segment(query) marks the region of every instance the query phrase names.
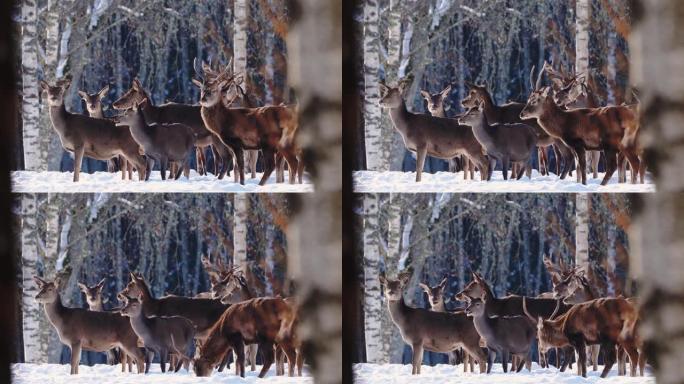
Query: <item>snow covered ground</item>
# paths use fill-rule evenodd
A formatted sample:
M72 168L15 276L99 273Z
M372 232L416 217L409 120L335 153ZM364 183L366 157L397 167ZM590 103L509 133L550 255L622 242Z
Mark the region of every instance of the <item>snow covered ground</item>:
M607 384L620 383L655 383L655 378L651 376L637 377L617 376L617 364L605 379L599 378L602 366L595 372L589 368L586 379L576 375L575 364L571 370L561 373L555 368L544 369L533 362L532 372L528 372L525 368L519 373L503 373L501 364L494 364L491 374L463 373L463 365L455 366L442 364L432 367L423 365L419 376L411 376L411 365L389 364L382 365L374 364L356 364L354 367L355 383L368 383L417 384L466 383L471 384L484 383L527 384L548 383L552 384L597 383Z
M568 176L565 180L561 180L555 175L543 176L534 169L530 180L525 176L519 180L514 181L510 180L504 182L501 171L495 171L492 176L492 180L488 182L482 182L479 178L479 173L475 173L475 180L463 180L463 172L454 173L448 172L438 172L434 174L423 172L421 182L415 183L416 172L397 172L355 171L353 175L354 185L354 191L358 193L370 193L389 192L410 193L461 192L486 193L499 192L503 193L514 192L526 193L535 192L553 192L572 193L581 192L608 193L655 192L655 186L651 177L647 173L646 184L618 183L617 171L607 186L599 185L604 175L600 173L598 179L593 179L590 174L585 185L577 183L573 171L573 177ZM628 171L628 181L630 176Z
M274 383L278 384L293 383L314 383L305 366L302 377L275 376L275 365L263 380L256 377L261 367L257 365L257 372L251 372L247 367L245 380L234 375L234 366L231 364L231 371L216 372L209 378L200 378L182 368L178 373L168 373L162 374L158 364L153 364L148 374L144 375L133 373L121 373L121 366L97 365L91 367L83 365L79 366L79 375L69 375L70 366L57 364L14 364L12 367L13 383L18 384L90 384L94 383L103 384L146 384L211 383Z
M253 180L246 174L245 185L235 183L232 175L221 180L212 175L201 176L192 169L188 180L183 176L177 180L171 180L161 181L160 171L154 171L147 182L137 182L137 174L133 174L135 180L121 180L121 173L96 172L92 174L81 173L79 182L73 183L73 172L44 172L16 171L12 172L12 192L17 193L45 193L49 192L72 193L117 192L172 192L176 193L191 192L197 193L206 192L225 192L230 193L239 192L262 193L296 193L313 192L313 185L310 179L305 175L303 184L288 184L288 171L285 171L285 183L275 183L275 171L271 176L265 186L258 186L262 174L257 172L257 177Z

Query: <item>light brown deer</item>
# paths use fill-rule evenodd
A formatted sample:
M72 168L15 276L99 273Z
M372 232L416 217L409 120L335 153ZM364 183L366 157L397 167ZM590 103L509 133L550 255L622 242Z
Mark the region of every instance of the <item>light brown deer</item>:
M388 279L381 275L379 279L383 287L388 308L392 320L399 329L403 340L412 347L412 374L420 374L424 350L444 353L453 351L460 347L477 359L480 369L480 373L484 373L486 365L486 357L480 346L480 336L474 326L472 320L463 313L436 312L420 308L413 308L406 305L403 296L403 292L412 272L408 270L399 274L398 279Z
M82 160L84 156L99 160L109 160L118 156L122 156L132 163L138 171L140 180L144 179L146 167L145 159L139 154L139 147L128 130L116 127L114 123L108 120L95 118L78 114L74 114L67 111L64 104L64 95L71 83L71 77L58 81L53 87L44 81L40 82L41 90L46 92L52 126L59 137L63 148L68 151L74 153L74 171L73 182L79 181ZM124 167L121 172L126 172Z
M448 280L446 276L439 284L433 287L423 283L418 284L427 295L431 310L437 312L446 312L444 301L444 290ZM474 367L475 359L463 351L461 351L462 353L464 368L464 372L468 372L468 368L470 368L470 372L474 372ZM454 361L456 356L453 352L448 353L450 361ZM454 311L457 312L464 312L462 311Z
M448 85L445 89L438 93L432 94L425 90L421 90L421 94L427 103L427 108L432 116L446 118L446 111L444 106L445 100L451 92L451 85ZM474 180L474 174L475 168L472 162L465 156L461 155L459 160L464 173L464 180L467 180L469 175L471 180ZM456 158L449 160L450 170L456 168Z
M402 137L405 145L408 150L416 154L416 182L420 182L425 161L426 155L447 160L462 154L466 155L479 168L481 180L486 180L488 173L488 161L480 144L476 139L470 127L461 125L455 119L442 118L424 114L411 113L407 109L404 95L408 85L412 82L411 77L400 81L396 87L389 87L383 83L379 84L380 93L381 97L379 103L383 108L389 109L389 113L395 129Z
M69 347L71 351L71 374L78 374L78 368L82 349L100 352L104 352L118 347L134 358L138 367L138 373L144 373L144 355L137 347L138 338L132 329L128 321L115 313L92 311L80 308L70 308L63 306L60 295L61 277L59 276L51 282L34 275L34 281L38 285L39 291L35 298L37 302L44 305L44 309L48 319L56 330L61 342Z

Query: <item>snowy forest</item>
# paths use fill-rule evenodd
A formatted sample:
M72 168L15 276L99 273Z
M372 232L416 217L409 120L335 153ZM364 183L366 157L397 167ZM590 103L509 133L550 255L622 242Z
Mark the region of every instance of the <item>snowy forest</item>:
M117 297L129 281L129 272L141 273L146 279L153 294L157 297L167 294L190 296L209 291L209 278L201 264L201 257L208 257L215 263L220 260L227 264L241 266L248 284L257 296L291 296L294 292L288 273L288 246L285 233L290 222L291 209L286 196L274 194L204 195L178 194L38 194L23 197L37 206L34 214L18 215L23 202L16 200L16 226L22 228L18 242L21 246L18 275L23 277L21 285L17 286L17 295L22 298L16 310L17 325L16 362L69 363L69 349L60 342L54 328L48 321L41 306L34 298L37 288L32 279L34 275L52 278L62 272L69 277L63 287L62 299L68 307L88 307L77 283L92 286L106 278L102 292L105 309L118 308ZM84 364L105 363L104 353L86 352L82 360ZM248 214L241 216L236 206L246 205Z
M562 104L569 107L633 106L637 103L630 80L630 53L629 44L631 11L627 2L619 0L579 1L424 1L383 0L363 2L356 7L355 40L359 50L356 80L360 90L358 101L361 111L357 126L354 163L356 190L362 192L406 191L412 187L425 192L440 191L452 184L463 184L472 166L466 160L441 150L429 149L422 169L424 186L411 182L417 167L416 146L400 128L393 127L391 107L383 106L388 90L405 81L402 95L409 113L455 118L468 109L463 106L476 85L486 88L494 108L508 102L519 102L524 106L540 77L541 85L551 85L556 96L568 89L577 89L575 104ZM560 143L548 144L542 133L537 142L538 149L527 152L533 171L528 170L518 184L527 182L528 192L552 182L554 191L578 192L579 174L575 171L577 158ZM587 185L597 187L611 163L604 154L587 144ZM653 191L648 187L612 186L601 191L624 192ZM492 121L494 115L485 108L488 123L519 123L520 119ZM490 183L488 190L507 191L511 183ZM471 184L456 192L476 192L482 187ZM503 178L497 171L490 180L502 182ZM434 173L446 171L459 172L458 176ZM620 174L628 160L618 166ZM650 183L650 176L644 172L645 182ZM407 184L402 190L395 184ZM497 170L502 169L498 158ZM632 119L639 120L633 111Z
M149 105L156 106L170 102L198 105L201 90L190 81L199 76L193 60L209 65L214 70L222 69L231 63L230 70L241 77L242 96L236 105L251 107L297 102L288 75L289 68L287 42L290 17L286 2L278 0L192 1L168 1L152 0L143 2L122 0L74 1L43 0L19 2L14 15L17 43L22 47L16 68L20 69L21 91L16 95L21 108L12 158L14 170L74 172L74 150L65 150L70 144L60 143L60 137L51 124L49 100L40 81L45 81L51 86L72 79L64 91L64 105L69 113L88 115L100 105L105 120L120 114L111 105L134 86L133 80L137 79L147 95ZM208 144L197 134L197 150L188 151L189 167L197 171L193 177L211 174L206 180L215 180L221 170L231 172L233 157L221 147L221 143ZM87 180L90 173L124 168L123 157L106 162L85 155L81 168ZM264 171L263 157L257 152L245 152L248 181L255 178L255 173ZM106 180L96 179L101 184L117 182L114 176ZM40 182L40 178L22 181L27 185ZM181 122L176 120L159 117L163 123ZM54 174L53 183L63 181ZM183 120L194 132L198 129Z
M410 363L410 347L403 342L389 315L377 278L382 274L394 276L410 267L414 272L405 290L405 299L411 307L430 307L420 283L435 287L446 277L448 282L443 295L447 311L461 308L465 305L453 299L453 295L461 290L472 280L471 272L479 272L490 284L496 296L515 294L533 297L552 290L551 279L544 265L544 257L570 265L589 266L600 271L612 295L634 295L638 292L629 277L629 243L627 236L632 221L629 195L609 194L589 194L591 207L586 215L576 207L583 202L567 194L366 194L358 198L355 221L358 241L356 251L359 264L363 266L360 278L363 300L359 304L357 325L366 331L358 335L356 362L393 363ZM447 363L446 355L426 351L424 364ZM379 209L370 215L367 208L376 205Z

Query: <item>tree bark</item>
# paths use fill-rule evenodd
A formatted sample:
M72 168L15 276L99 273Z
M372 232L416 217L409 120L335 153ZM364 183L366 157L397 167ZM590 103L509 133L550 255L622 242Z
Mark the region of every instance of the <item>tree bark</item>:
M246 274L248 265L247 250L247 231L248 213L250 209L250 205L249 196L246 194L239 193L234 195L234 238L233 240L234 244L233 265L242 267Z
M37 8L34 0L23 0L21 8L22 19L21 32L21 44L22 52L21 56L22 70L22 106L24 169L32 171L47 171L47 147L40 128L40 110L38 76L37 72L38 66L37 50L38 46L37 23Z
M576 198L575 212L576 218L575 245L575 264L579 266L589 267L589 215L591 207L591 198L589 194L585 193L577 193Z
M681 53L684 49L684 35L681 30L684 20L680 2L676 0L641 0L632 2L633 31L630 37L631 67L631 83L640 89L642 118L641 137L650 167L658 171L654 174L657 193L644 196L630 235L631 272L640 280L639 286L642 318L640 331L645 343L648 361L654 368L657 383L672 384L682 382L681 369L684 364L684 329L679 314L684 311L684 265L681 248L684 237L684 228L681 223L684 212L684 181L681 177L681 156L684 151L684 133L681 129L681 122L684 118L684 83L672 74L684 73L684 62L681 58Z

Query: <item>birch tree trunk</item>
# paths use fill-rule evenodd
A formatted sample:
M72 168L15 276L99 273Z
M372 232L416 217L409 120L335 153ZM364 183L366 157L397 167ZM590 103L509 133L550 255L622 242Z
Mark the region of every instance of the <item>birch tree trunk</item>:
M37 25L37 8L34 0L23 0L21 8L22 19L21 32L22 87L22 107L24 166L24 170L35 171L47 171L47 146L41 135L40 120L39 90L37 73L38 65L37 50L38 46Z
M52 81L58 77L57 70L59 59L59 46L60 42L59 35L59 31L60 7L57 0L48 0L47 9L47 21L45 47L45 70L48 81ZM47 166L49 171L60 171L61 156L63 151L61 144L58 137L52 129L48 111L47 103L43 103L41 110L41 128L44 133L45 143L48 153L48 162Z
M576 210L575 253L575 265L589 267L589 243L588 239L589 235L589 216L591 205L591 198L589 194L585 193L578 193L576 196L576 202L575 206Z
M575 71L576 75L584 74L587 75L589 67L589 31L591 19L591 0L576 0L576 26L575 47L576 51L575 62ZM588 151L586 152L587 166L587 172L589 167L593 168L593 175L594 179L598 177L598 157L600 157L600 151ZM577 171L577 181L580 182L581 175ZM594 168L593 164L597 165ZM595 157L597 159L592 161Z
M293 246L288 258L288 269L298 285L297 295L299 302L309 310L302 312L299 329L304 343L316 352L306 356L312 363L314 382L325 384L342 383L342 275L340 266L342 261L342 177L342 139L342 21L342 0L295 0L300 12L287 36L288 58L288 81L298 94L302 124L299 128L305 138L303 146L315 166L314 177L315 193L302 195L301 211L295 214L294 221L288 228L288 247Z
M28 363L48 363L48 333L41 331L45 324L42 320L43 314L40 306L34 298L38 291L32 277L38 275L37 264L39 259L38 238L38 230L36 225L37 207L37 197L32 194L21 194L22 206L21 249L22 263L22 321L24 356L24 361Z
M233 57L234 73L240 73L244 74L244 87L246 92L250 93L250 77L247 71L247 38L249 15L249 0L235 0L234 5L234 34ZM258 150L244 150L245 165L250 166L250 156L258 157ZM250 169L253 174L256 171ZM236 172L235 177L239 177Z
M684 50L684 35L682 31L684 20L680 2L676 0L640 0L632 2L633 28L630 38L631 66L631 83L640 89L642 118L641 139L650 160L649 167L659 170L655 175L657 193L644 196L640 211L630 231L630 252L632 259L630 271L640 280L640 299L643 313L648 314L641 319L641 334L645 341L648 361L655 368L656 382L667 384L682 383L681 368L684 364L684 325L679 314L684 313L684 259L681 252L684 239L684 228L681 223L684 212L684 181L681 177L681 157L684 152L684 132L681 128L681 122L684 118L684 83L675 74L684 73L684 62L681 58Z
M401 42L401 0L390 0L389 11L389 20L387 50L387 62L385 67L387 76L386 81L392 83L397 81L401 75L399 74L400 66ZM390 150L390 170L395 171L401 171L402 167L405 150L405 145L400 135L396 134L391 134L392 139L389 140ZM382 129L390 134L394 132L391 120L388 113L383 114L381 110L381 119Z
M233 205L234 211L234 228L233 239L234 243L233 266L242 266L243 271L247 273L248 262L247 255L247 223L248 219L247 215L250 208L249 195L242 193L234 194L234 201Z
M381 122L381 109L379 105L379 94L378 83L380 79L378 73L380 66L380 36L378 30L379 20L377 0L366 0L364 6L364 31L363 36L364 58L364 106L366 169L374 171L388 171L390 158L390 140L394 136L383 130Z
M383 330L383 303L379 281L380 269L380 253L378 217L378 196L374 194L364 194L364 201L363 257L364 283L364 326L366 350L366 363L389 363L389 345Z

